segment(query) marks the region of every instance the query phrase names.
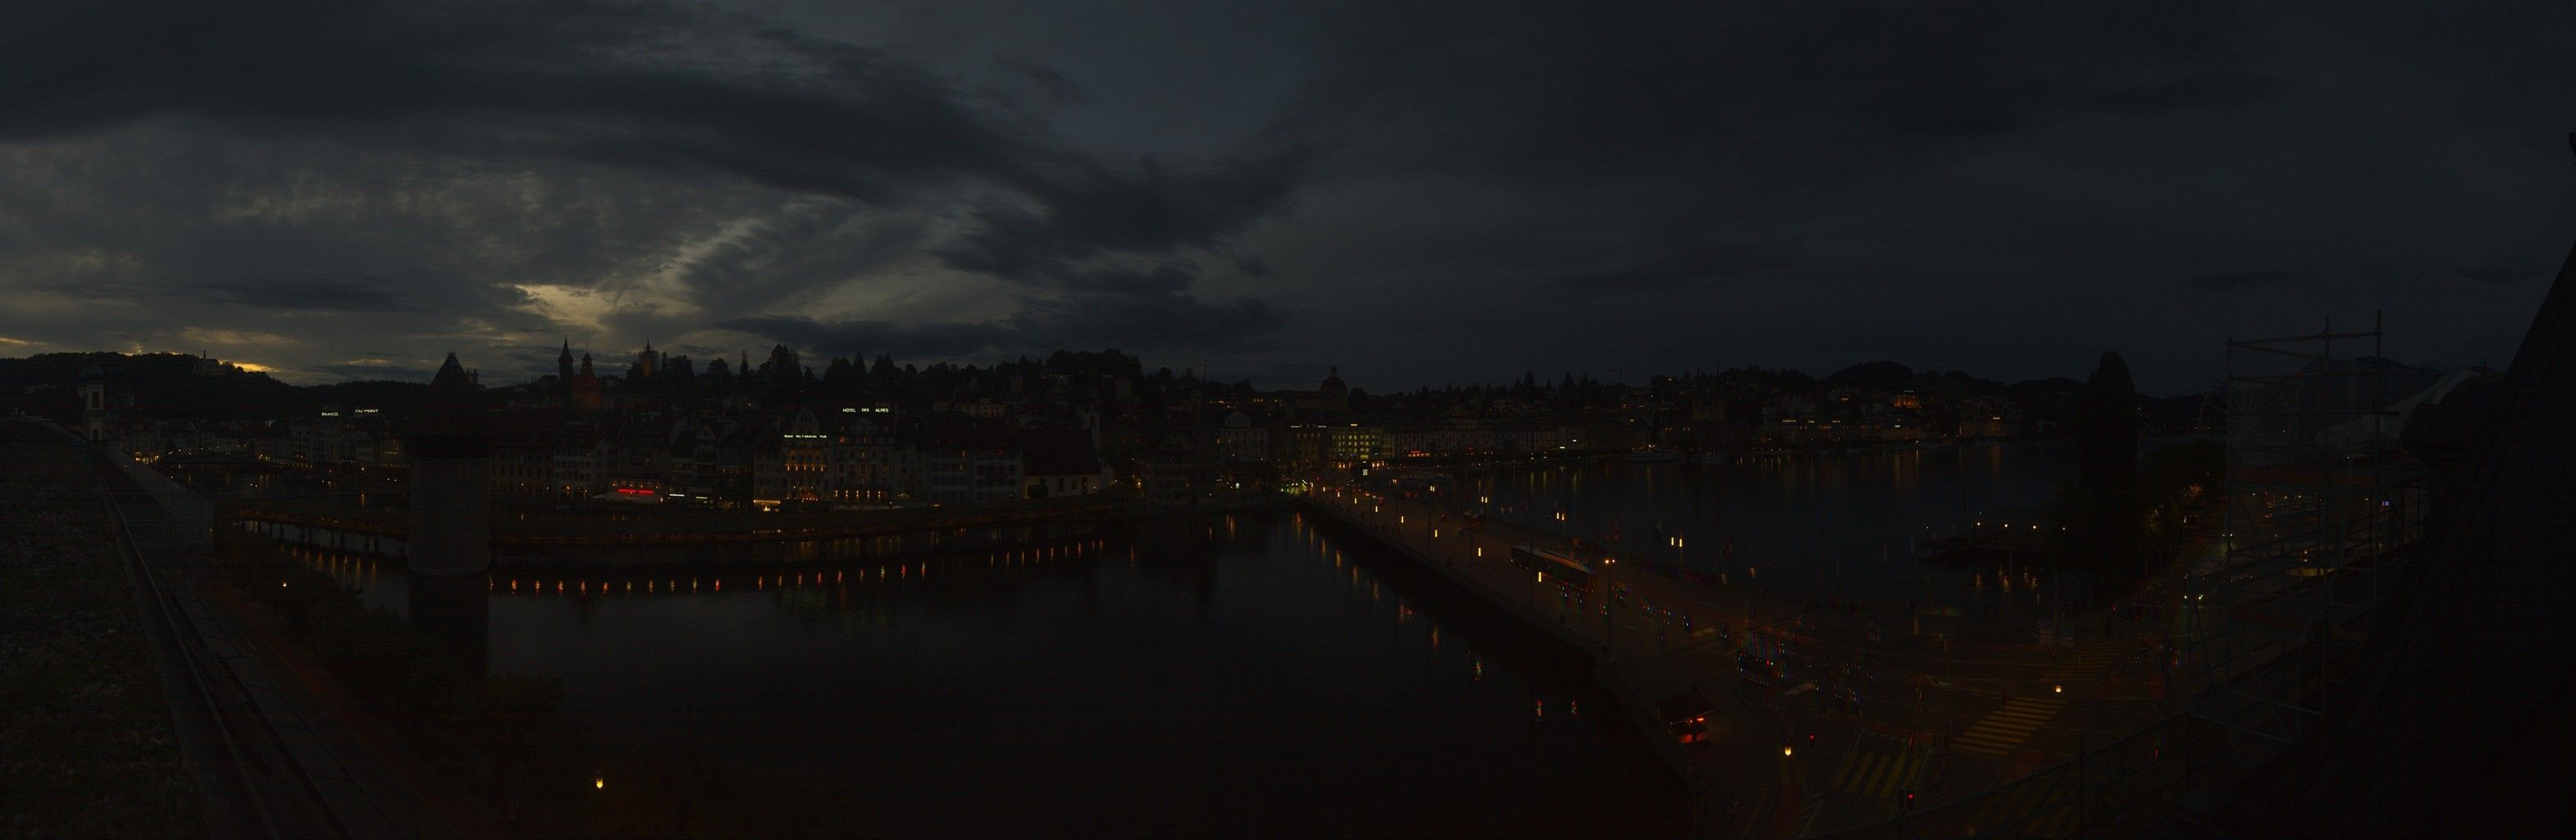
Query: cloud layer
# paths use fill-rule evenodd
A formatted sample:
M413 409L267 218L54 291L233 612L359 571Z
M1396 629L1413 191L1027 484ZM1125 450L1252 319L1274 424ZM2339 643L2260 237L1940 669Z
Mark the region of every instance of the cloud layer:
M175 3L21 8L0 24L0 75L24 81L0 92L13 117L0 136L13 160L9 243L33 253L0 279L35 300L16 306L20 338L58 345L164 345L211 310L270 324L290 340L213 348L225 355L340 372L350 365L323 359L356 339L404 346L388 367L416 366L446 346L531 344L560 331L621 345L651 336L796 323L798 310L836 295L919 297L988 277L1013 289L1003 306L965 307L966 321L889 334L893 337L984 333L993 341L868 347L909 355L1027 349L1042 341L1097 342L1130 335L1206 338L1209 320L1252 334L1280 321L1260 302L1206 303L1193 294L1194 264L1179 252L1210 249L1286 201L1296 156L1106 163L926 69L857 45L813 38L718 9L636 4L529 5L287 4L228 7ZM96 317L38 325L56 307ZM142 317L134 303L180 317Z
M2383 6L1794 4L1408 4L1184 6L1146 11L1049 3L751 7L644 4L174 3L28 5L0 13L0 344L0 349L202 349L313 378L420 375L448 348L506 376L548 371L558 336L620 357L642 342L713 349L787 342L817 353L980 358L1098 345L1171 355L1276 384L1301 383L1328 363L1375 387L1508 377L1522 370L1677 369L1748 364L1830 367L1869 357L2015 377L2079 373L2101 349L2123 350L2151 390L2204 385L2218 339L2391 312L2392 347L2427 363L2466 363L2508 353L2576 221L2576 189L2561 137L2576 109L2576 76L2549 35L2576 27L2560 5L2422 10Z

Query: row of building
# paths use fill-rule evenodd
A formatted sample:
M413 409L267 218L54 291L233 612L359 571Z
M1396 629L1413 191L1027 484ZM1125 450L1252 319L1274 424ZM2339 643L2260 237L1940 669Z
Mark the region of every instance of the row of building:
M1116 352L1065 353L985 367L858 365L836 358L818 378L791 349L774 348L762 365L720 366L689 375L686 360L645 350L622 376L605 375L565 346L555 375L474 391L489 412L496 447L489 478L497 495L529 499L611 499L740 507L924 505L1121 491L1181 504L1233 492L1260 492L1297 477L1408 461L1656 448L1707 451L2018 436L2047 430L2046 406L2073 382L2001 386L1951 375L1855 369L1822 382L1791 371L1743 371L1656 379L1639 388L1573 378L1547 385L1530 374L1516 383L1371 395L1352 389L1333 371L1313 390L1261 390L1164 370L1147 375L1135 359ZM402 470L401 404L384 407L328 406L278 422L144 419L118 423L136 453L247 452L287 467L337 471Z

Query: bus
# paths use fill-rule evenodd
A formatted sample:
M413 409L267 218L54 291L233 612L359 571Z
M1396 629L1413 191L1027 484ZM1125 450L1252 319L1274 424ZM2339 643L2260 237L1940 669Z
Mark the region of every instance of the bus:
M1554 576L1564 585L1577 590L1588 589L1594 573L1592 566L1559 552L1527 545L1513 545L1511 549L1511 560L1516 565L1540 574Z
M1737 662L1739 676L1758 685L1777 689L1786 683L1787 676L1783 661L1783 652L1777 643L1755 632L1747 631L1741 643Z

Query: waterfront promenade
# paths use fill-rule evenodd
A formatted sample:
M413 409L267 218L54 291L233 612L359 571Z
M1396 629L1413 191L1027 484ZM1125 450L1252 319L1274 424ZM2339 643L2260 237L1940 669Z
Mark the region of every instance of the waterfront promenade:
M1603 681L1704 798L1704 835L1786 837L1820 834L1883 823L1902 814L1905 791L1914 791L1917 810L1980 791L2073 756L2090 737L2095 745L2163 718L2164 708L2153 628L2092 620L2090 635L2072 648L1987 640L1965 643L1891 627L1760 589L1757 581L1735 580L1723 586L1676 578L1659 569L1576 543L1568 534L1490 520L1474 524L1435 490L1412 499L1342 487L1308 495L1317 512L1365 532L1492 603L1595 655ZM1647 710L1655 701L1696 687L1716 704L1705 745L1677 744ZM1582 598L1510 562L1517 543L1567 552L1602 570ZM1748 635L1779 651L1787 676L1775 686L1740 678L1736 659ZM1627 592L1624 604L1608 596L1614 589Z

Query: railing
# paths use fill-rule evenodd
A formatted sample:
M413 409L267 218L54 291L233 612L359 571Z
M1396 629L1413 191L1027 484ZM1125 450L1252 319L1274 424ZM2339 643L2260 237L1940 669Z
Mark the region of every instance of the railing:
M1708 790L1688 749L1676 742L1653 712L1652 707L1620 673L1617 662L1600 656L1602 646L1580 631L1545 616L1520 599L1495 590L1480 579L1418 554L1398 537L1380 534L1380 530L1331 504L1306 496L1307 508L1330 515L1334 520L1378 538L1380 542L1525 622L1552 634L1595 658L1595 681L1618 700L1623 710L1691 792L1696 804L1695 817L1704 820Z

